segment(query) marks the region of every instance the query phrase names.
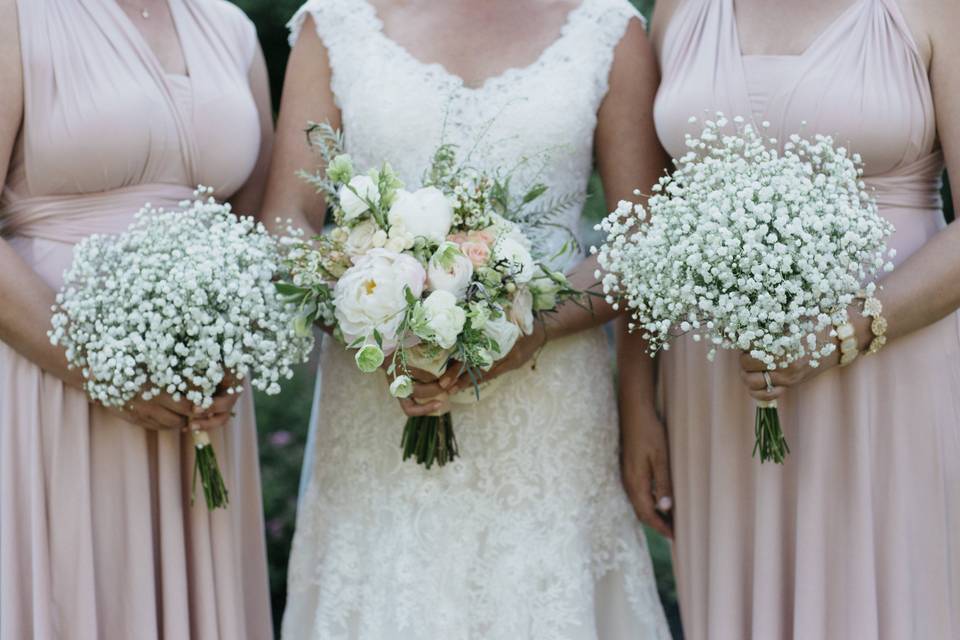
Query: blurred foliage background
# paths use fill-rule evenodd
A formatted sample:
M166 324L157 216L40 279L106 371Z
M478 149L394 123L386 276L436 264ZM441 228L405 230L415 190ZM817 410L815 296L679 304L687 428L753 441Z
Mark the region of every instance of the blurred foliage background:
M268 550L275 625L279 625L285 601L286 585L286 567L295 521L297 496L302 462L306 445L315 378L315 363L301 368L294 380L285 387L283 394L273 397L257 396L257 405ZM269 69L275 106L279 101L288 54L286 23L300 5L303 0L234 0L256 23ZM659 591L676 638L681 638L674 579L672 574L669 543L649 530L648 537L656 571ZM602 187L598 178L594 176L585 213L587 226L605 214ZM653 0L633 0L635 5L648 17L653 7ZM950 203L948 187L945 187L945 203ZM952 210L948 210L948 218L953 219Z

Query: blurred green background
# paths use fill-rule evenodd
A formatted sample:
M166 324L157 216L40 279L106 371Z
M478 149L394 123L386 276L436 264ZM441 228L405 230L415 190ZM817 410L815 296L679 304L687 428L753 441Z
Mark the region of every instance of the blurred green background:
M257 403L264 500L275 624L279 625L286 594L286 567L295 521L296 504L301 465L305 449L315 377L312 365L303 367L281 395L273 397L257 396ZM288 52L286 23L303 0L234 0L256 23L269 68L275 104L280 96ZM668 542L649 530L648 537L657 575L658 587L676 638L682 638ZM586 208L586 219L595 220L606 214L600 181L595 176L591 183L591 196ZM635 0L634 4L646 15L650 14L654 0ZM945 202L950 203L948 187L945 187ZM948 210L948 218L952 219L952 210Z

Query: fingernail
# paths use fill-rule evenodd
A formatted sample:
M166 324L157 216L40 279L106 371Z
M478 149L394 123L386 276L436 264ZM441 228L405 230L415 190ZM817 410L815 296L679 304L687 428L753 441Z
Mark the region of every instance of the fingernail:
M672 499L668 496L663 496L658 500L657 505L657 509L662 512L666 512L672 510Z
M195 415L202 415L205 411L202 407L195 405L192 412Z

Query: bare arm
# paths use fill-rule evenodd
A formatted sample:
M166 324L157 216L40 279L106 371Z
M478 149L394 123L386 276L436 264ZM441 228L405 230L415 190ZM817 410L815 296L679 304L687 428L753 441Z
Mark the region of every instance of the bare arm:
M960 226L954 222L903 263L884 281L883 290L878 297L882 300L889 327L887 335L891 339L908 334L936 322L960 307ZM960 186L960 68L955 64L960 55L960 43L954 31L960 26L960 5L954 0L932 0L927 10L930 48L932 52L930 76L934 97L938 132L952 184ZM865 321L860 321L860 345L866 345L871 338ZM960 211L960 189L955 188L953 195L954 210Z
M611 93L604 105L598 130L598 159L608 198L608 209L613 210L620 199L637 200L632 191L638 187L646 193L662 174L669 160L658 141L653 120L653 106L659 78L652 47L639 27L636 33L628 34L635 42L620 61L621 50L611 76ZM655 362L647 353L647 343L637 334L628 332L626 317L617 319L617 358L619 377L619 399L624 485L639 518L664 536L672 536L671 520L662 513L668 510L671 491L666 434L655 410Z
M331 72L326 48L316 33L312 17L308 17L291 55L287 71L277 129L276 147L271 167L263 210L263 222L273 227L277 218L292 220L296 227L317 232L322 230L326 204L323 198L296 173L301 170L309 170L317 166L317 157L307 144L305 132L308 122L328 122L335 128L341 127L340 112L336 105L331 87Z
M607 191L608 209L613 210L620 199L637 200L632 191L638 187L646 193L664 172L668 159L658 141L653 120L653 106L659 79L652 49L639 24L634 24L618 51L611 77L611 91L601 110L597 136L599 168ZM646 346L639 337L625 332L626 322L618 322L618 359L622 389L626 396L623 409L629 419L635 411L653 412L653 360L646 355Z
M267 69L261 47L257 46L256 52L249 73L249 83L258 110L261 134L261 141L258 159L253 171L244 186L230 199L234 209L239 213L247 215L258 215L262 206L274 143L274 132L271 96Z
M46 333L50 325L51 307L54 303L55 293L19 256L5 240L0 239L0 339L28 359L73 387L79 388L83 385L79 372L68 370L66 358L62 349L51 345ZM0 102L0 176L8 176L12 153L22 123L24 102L18 21L15 0L0 0L0 86L4 87L3 98Z

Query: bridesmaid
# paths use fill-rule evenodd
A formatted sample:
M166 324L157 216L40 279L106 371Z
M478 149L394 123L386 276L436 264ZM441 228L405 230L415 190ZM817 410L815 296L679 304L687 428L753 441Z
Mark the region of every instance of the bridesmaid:
M716 110L770 122L772 133L781 139L794 132L831 134L865 159L865 181L875 193L882 214L896 225L897 267L878 294L887 327L885 348L877 339L885 327L863 316L863 301L849 309L860 357L842 368L837 357L817 370L802 363L771 375L772 393L756 362L731 352L710 365L703 345L683 341L663 359L662 376L674 482L677 574L685 631L691 639L960 639L960 336L960 225L946 226L939 191L944 162L960 185L960 73L954 63L960 52L954 30L960 23L960 5L950 0L668 0L660 0L652 31L664 74L654 116L662 144L676 157L683 153L689 117ZM783 467L750 460L755 399L777 398L791 454Z
M215 0L0 0L0 174L6 178L0 209L0 547L0 639L54 639L102 640L197 639L261 640L271 633L252 398L220 398L209 415L193 415L191 407L163 398L118 412L87 403L77 372L66 370L64 354L46 339L51 305L74 244L90 233L121 232L144 202L170 206L190 196L196 184L212 185L241 210L257 211L272 138L266 73L253 25L233 5ZM192 453L187 427L210 429L231 494L230 509L210 514L202 501L189 506Z

